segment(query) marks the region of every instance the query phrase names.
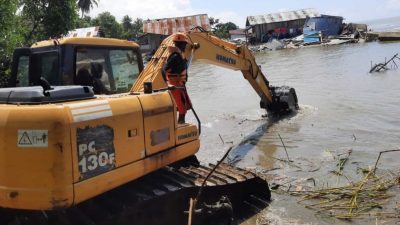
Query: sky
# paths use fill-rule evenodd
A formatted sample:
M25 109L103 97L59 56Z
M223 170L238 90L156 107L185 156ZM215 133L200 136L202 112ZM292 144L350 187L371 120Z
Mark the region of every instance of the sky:
M315 8L322 14L341 16L345 18L345 22L361 22L376 19L391 17L400 16L400 0L278 0L272 0L268 1L264 0L215 0L211 1L207 0L98 0L98 7L94 6L89 15L93 17L102 12L108 11L120 21L124 15L128 15L133 18L154 19L201 14L206 13L208 16L220 19L220 22L233 22L240 27L245 27L246 17L307 8Z

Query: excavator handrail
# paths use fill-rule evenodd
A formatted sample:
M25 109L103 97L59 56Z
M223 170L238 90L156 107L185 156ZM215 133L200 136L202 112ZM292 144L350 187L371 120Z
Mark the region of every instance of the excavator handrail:
M186 87L166 86L168 87L152 90L155 92L166 91L180 89L186 89ZM197 121L198 125L198 130L200 136L201 133L201 121L192 105L190 105L190 109L191 109Z

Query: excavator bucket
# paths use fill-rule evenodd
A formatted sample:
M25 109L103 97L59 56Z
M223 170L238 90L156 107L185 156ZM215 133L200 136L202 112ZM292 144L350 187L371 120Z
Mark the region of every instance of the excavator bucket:
M274 115L282 115L287 114L291 112L293 112L299 109L297 96L294 88L286 86L274 87L276 86L270 86L271 94L272 92L273 102L269 104L268 104L262 101L260 103L260 107L265 109L270 113Z

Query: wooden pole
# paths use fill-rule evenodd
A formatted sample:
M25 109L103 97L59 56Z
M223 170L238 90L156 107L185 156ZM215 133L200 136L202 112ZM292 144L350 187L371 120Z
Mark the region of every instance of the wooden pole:
M192 219L193 213L194 209L193 211L193 205L194 203L193 200L194 202L193 198L190 198L190 205L189 210L188 221L188 225L192 225Z

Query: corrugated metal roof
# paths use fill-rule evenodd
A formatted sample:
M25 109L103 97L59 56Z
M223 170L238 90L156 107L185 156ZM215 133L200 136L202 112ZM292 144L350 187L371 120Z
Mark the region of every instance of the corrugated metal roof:
M307 17L319 17L320 13L315 9L309 8L311 9L304 9L292 11L276 13L269 14L265 15L253 16L248 16L246 22L246 26L253 25L280 22L289 21L293 20L304 19Z
M194 27L199 26L209 31L211 29L208 16L207 14L202 14L200 15L195 15L182 17L148 20L143 21L143 31L146 33L150 33L166 35L170 35L177 32L184 32L188 31Z
M67 32L69 33L65 36L68 37L98 37L102 36L99 25L95 27L80 28Z

